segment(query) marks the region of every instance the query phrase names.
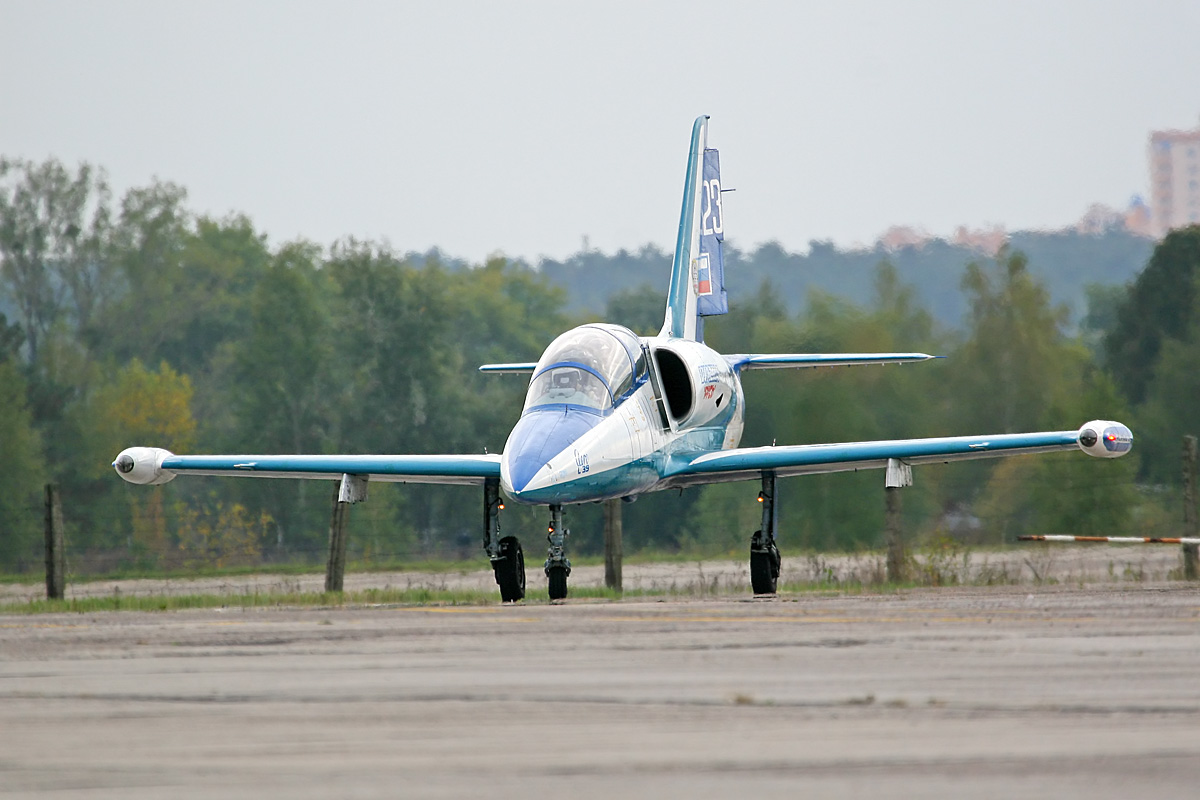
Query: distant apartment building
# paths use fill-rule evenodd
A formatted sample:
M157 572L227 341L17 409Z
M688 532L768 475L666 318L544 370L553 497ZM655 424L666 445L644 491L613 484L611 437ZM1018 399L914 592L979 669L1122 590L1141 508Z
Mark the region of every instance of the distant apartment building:
M1200 223L1200 128L1188 131L1171 130L1151 132L1149 151L1151 188L1154 229L1157 236L1162 236L1172 229Z

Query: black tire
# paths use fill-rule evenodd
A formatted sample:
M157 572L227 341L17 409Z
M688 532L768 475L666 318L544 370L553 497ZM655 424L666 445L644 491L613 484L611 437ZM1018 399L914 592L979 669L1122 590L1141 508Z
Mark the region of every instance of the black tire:
M516 537L509 536L502 538L499 544L499 552L500 558L493 562L493 567L496 581L499 586L503 602L514 602L524 599L526 587L526 580L522 548Z
M768 595L777 593L777 586L781 563L781 557L775 543L770 543L765 550L751 550L750 559L750 572L753 593L757 595Z
M550 600L558 600L563 599L568 595L567 580L568 570L563 566L552 566L547 571L547 575L549 583L548 592Z

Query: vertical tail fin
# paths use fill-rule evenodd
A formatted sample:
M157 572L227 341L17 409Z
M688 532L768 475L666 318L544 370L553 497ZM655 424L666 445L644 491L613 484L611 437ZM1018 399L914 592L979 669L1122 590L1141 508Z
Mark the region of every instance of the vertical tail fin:
M700 116L694 123L689 154L682 207L664 324L661 335L698 340L702 339L702 317L727 313L728 307L724 286L721 247L723 239L723 215L718 151L706 149L708 116Z

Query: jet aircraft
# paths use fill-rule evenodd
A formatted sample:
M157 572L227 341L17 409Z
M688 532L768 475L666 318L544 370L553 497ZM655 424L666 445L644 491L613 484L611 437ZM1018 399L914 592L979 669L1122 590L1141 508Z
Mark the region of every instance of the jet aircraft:
M1049 432L739 448L746 411L741 376L747 370L912 363L934 357L923 353L719 354L704 344L703 318L728 312L721 254L724 224L718 152L707 147L708 116L694 120L664 324L658 336L642 337L617 324L586 324L567 331L551 342L537 362L482 365L482 372L530 375L524 407L501 454L459 455L176 455L159 447L130 447L119 454L112 465L125 481L148 485L163 484L182 474L340 480L340 501L365 501L369 481L462 484L483 487L483 543L504 601L521 600L527 591L523 552L517 537L500 535L501 498L549 507L548 553L544 566L550 599L565 598L570 570L562 511L568 505L620 498L631 500L644 493L725 481L761 480L762 526L749 538L751 583L755 594L775 594L781 561L776 539L775 486L779 477L877 468L884 470L886 487L911 486L913 465L1068 450L1103 458L1119 457L1132 448L1132 434L1124 424L1093 420L1077 429Z

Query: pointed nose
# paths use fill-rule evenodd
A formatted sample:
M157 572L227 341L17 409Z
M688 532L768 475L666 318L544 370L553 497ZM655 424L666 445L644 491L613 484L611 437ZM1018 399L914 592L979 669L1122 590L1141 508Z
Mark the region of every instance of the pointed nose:
M501 480L506 493L515 499L520 499L521 493L529 489L541 488L530 484L534 478L553 458L567 449L584 434L596 426L602 419L596 414L574 409L553 408L529 411L520 419L508 438L503 455Z

